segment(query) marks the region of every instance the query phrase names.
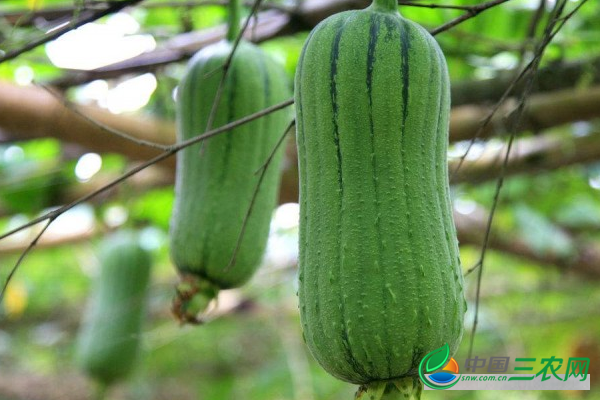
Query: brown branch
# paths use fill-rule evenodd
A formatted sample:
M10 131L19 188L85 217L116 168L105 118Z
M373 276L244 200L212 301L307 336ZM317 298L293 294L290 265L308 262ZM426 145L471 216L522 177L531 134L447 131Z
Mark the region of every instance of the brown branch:
M71 71L50 84L62 89L87 82L96 79L111 79L130 73L154 71L167 64L184 60L200 49L223 38L226 26L220 26L201 31L181 34L168 41L160 48L125 61L91 71ZM258 23L251 25L250 30L256 34L245 36L249 41L261 42L279 36L309 29L325 18L337 12L368 6L368 0L344 0L332 1L306 0L300 8L291 12L279 10L272 10L258 14ZM596 64L590 65L585 62L562 63L550 65L541 71L534 91L545 91L576 86L585 71L594 71L593 66L596 65L593 83L600 82L600 57ZM496 78L469 82L462 82L452 86L452 104L457 105L498 100L516 73L509 71Z
M32 50L44 44L56 39L64 34L77 28L83 25L97 20L105 16L119 11L126 7L134 5L143 0L121 0L123 1L114 2L104 10L88 11L82 12L77 19L69 23L62 27L56 29L38 39L34 40L19 48L8 52L0 57L0 63L13 59L24 53Z
M147 160L161 153L157 150L140 146L125 139L109 135L105 129L82 118L44 90L33 87L22 87L0 82L0 141L13 141L49 137L53 137L65 142L77 144L89 150L101 153L112 152L122 154L134 160ZM600 117L600 86L587 89L544 93L531 96L519 129L524 130L539 131L572 122ZM133 138L169 146L175 142L175 124L155 120L146 117L142 118L118 115L94 107L76 106L79 112L107 127L125 133ZM480 127L482 121L489 112L490 108L485 106L464 106L453 108L450 123L450 140L454 142L471 139ZM514 103L509 103L499 110L498 114L481 134L482 138L488 137L506 132L507 120L515 107ZM163 164L174 169L174 162L168 161Z
M588 59L567 62L563 61L553 62L538 71L532 92L547 92L578 87L584 80L590 84L600 84L600 57L596 56ZM458 82L452 84L452 102L453 106L468 104L483 104L497 101L513 79L516 71L505 71L495 78L480 80ZM517 84L515 90L522 90L522 84Z
M225 125L219 128L204 133L178 144L171 146L169 150L140 165L133 168L118 178L95 191L57 209L47 213L5 233L0 236L0 240L42 222L47 221L45 226L19 258L17 262L10 272L4 283L0 297L0 304L2 300L7 287L22 261L54 220L77 205L87 201L104 192L118 185L139 172L172 156L182 149L201 142L206 139L231 130L238 126L242 125L289 106L293 104L293 98L278 104L267 108L263 110Z
M517 232L493 229L489 238L488 248L524 258L545 265L555 265L565 272L573 272L597 279L600 278L600 246L596 243L587 243L572 237L573 243L578 243L578 248L574 255L566 256L555 253L541 253L530 247ZM487 224L486 216L487 212L478 207L476 210L467 215L455 212L454 216L459 242L463 245L469 245L482 246Z
M568 90L539 94L530 96L518 128L521 131L540 131L568 123L600 117L600 85L589 89L575 90ZM488 114L492 107L467 105L453 108L451 118L450 141L471 140L481 128L481 122ZM496 114L479 134L478 138L484 138L505 133L510 122L514 118L513 113L517 105L514 101L505 103L498 110Z
M512 143L513 137L519 129L525 129L520 123L524 116L526 99L529 104L529 96L532 90L536 72L539 68L539 64L547 46L568 20L588 1L584 0L570 12L561 18L561 15L566 3L562 0L556 4L551 14L551 18L547 24L542 38L537 46L533 59L529 62L511 82L509 86L495 105L480 124L470 140L469 145L450 175L451 181L459 171L474 144L476 139L480 138L488 128L502 106L506 106L505 102L513 91L519 82L524 83L524 87L521 93L520 100L511 117L512 121L509 121L511 126L511 136L509 142L509 150ZM502 180L502 176L498 179Z
M18 140L51 136L65 142L77 143L92 152L117 152L135 160L145 161L161 153L152 149L138 146L121 138L110 136L101 129L79 118L53 97L41 89L0 84L0 134L4 134L4 140ZM517 152L511 159L507 169L508 175L552 170L570 165L600 160L600 149L595 134L587 137L541 135L535 138L519 141L516 145ZM537 131L541 129L578 120L586 120L600 116L600 86L586 90L561 92L531 96L521 127ZM161 142L168 146L174 142L174 126L167 123L116 115L91 107L78 107L87 114L94 116L95 120L138 138ZM451 116L451 141L468 139L489 110L485 107L464 106L453 109ZM454 182L480 182L498 177L497 155L491 152L474 161L466 160L464 169L458 172ZM296 148L291 144L288 149L279 201L286 202L298 200ZM173 178L174 162L162 162L163 168L144 175L144 179L129 181L134 188L153 187L169 184ZM87 183L76 186L56 200L64 204L97 190L103 185L116 178L99 175ZM504 120L514 106L501 110L501 114L492 124L487 136L505 131ZM111 190L104 193L102 198L114 195ZM457 166L455 162L450 164L451 171Z
M209 45L216 43L225 37L226 29L225 24L203 30L180 34L167 41L160 48L123 61L90 71L73 71L58 79L51 82L52 86L62 89L100 79L109 79L119 77L125 74L145 72L152 72L164 66L174 62L184 61L201 49ZM269 10L258 14L258 20L252 20L244 38L255 43L259 43L281 35L287 33L292 20L290 14L275 10Z
M123 194L127 196L133 196L137 194L142 194L152 189L157 188L164 187L173 183L174 179L174 170L167 168L156 166L152 166L139 173L127 180L124 184L106 191L89 201L93 204L100 204L104 202L108 199L114 199ZM48 198L48 202L40 205L44 208L55 207L75 201L79 198L99 189L118 177L117 173L109 173L101 171L88 181L82 182L67 182L61 183L52 196ZM20 175L18 178L20 182L27 182L31 179L40 179L39 171L57 171L62 170L59 163L51 162L53 163L44 164L38 168L31 174ZM14 213L9 206L3 206L0 201L0 217L5 217ZM12 180L9 180L8 185L11 185ZM0 244L0 254L3 247ZM7 181L2 181L3 185Z
M111 1L102 2L98 1L90 4L85 4L81 7L73 6L50 7L34 10L23 10L0 12L0 19L4 19L8 24L23 27L30 26L40 19L50 21L69 19L73 17L75 13L85 11L91 11L106 10ZM148 9L173 8L192 8L210 6L225 6L229 4L228 0L185 0L181 1L166 1L143 4L139 5L139 8ZM259 8L263 10L273 9L287 12L289 8L275 3L265 2ZM254 4L250 1L245 1L244 5L250 7Z
M56 98L66 108L91 124L96 126L103 131L107 133L135 143L140 146L144 146L163 151L168 150L169 146L135 137L123 132L106 125L103 123L92 118L77 108L77 105L68 100L60 93L58 93L50 87L43 85L39 85L45 90Z
M61 234L46 234L39 239L36 244L36 249L40 249L51 248L75 244L88 241L96 236L106 233L104 231L100 231L97 229L91 229L85 232L80 232ZM12 241L4 241L0 242L0 255L9 255L17 253L20 254L27 250L31 243L27 238L27 244L24 240Z
M545 135L520 140L514 145L515 149L509 158L505 173L508 176L522 174L530 174L559 169L570 165L590 163L600 161L600 132L584 136L578 136L561 134ZM497 178L499 173L501 160L498 156L498 151L489 151L483 153L478 159L465 161L462 167L454 177L452 183L459 183L466 182L474 184ZM453 169L457 162L451 162L449 168Z
M555 170L573 165L586 164L600 161L600 131L586 136L575 136L568 134L546 134L519 140L515 143L513 152L506 167L506 176L541 173ZM497 178L500 170L501 154L496 150L488 150L475 160L466 160L452 183L477 183L489 181ZM291 140L287 147L279 198L280 203L298 202L297 158L295 145ZM174 170L165 168L153 167L127 180L128 189L140 193L155 188L172 185L174 180ZM86 183L80 183L71 187L57 199L58 205L68 203L97 190L119 177L115 175L99 174ZM96 204L121 193L115 186L114 188L91 200ZM456 161L450 161L449 169L456 167Z
M117 77L128 73L153 71L167 64L184 60L190 57L201 48L221 40L225 36L226 27L223 25L197 32L186 33L177 36L158 49L121 62L91 71L74 72L52 82L52 86L64 88L88 82L95 79L108 79ZM300 31L311 29L324 19L336 13L354 9L360 9L369 5L370 0L337 0L333 1L313 0L304 0L297 9L289 10L273 9L257 14L257 22L251 24L244 38L256 42L262 42L283 35L296 33ZM451 28L491 8L509 0L494 0L489 2L465 8L467 12L462 16L432 31L434 35Z
M524 67L520 70L519 74L514 77L509 85L504 91L500 98L478 125L474 133L470 139L470 143L454 169L450 173L451 181L458 172L476 141L484 134L485 130L490 128L492 120L498 116L498 112L502 106L506 106L506 102L514 91L517 84L524 82L525 86L521 93L527 92L529 96L531 90L534 78L534 72L537 72L543 51L541 53L537 52L534 58ZM521 94L519 103L515 110L516 119L520 122L522 120L525 102L525 96ZM514 123L509 142L509 149L518 127ZM478 300L476 300L476 310L478 306ZM545 49L545 45L539 48ZM475 319L477 319L477 313L475 313ZM479 284L477 291L479 294ZM546 44L549 43L550 38Z
M4 19L8 24L23 27L32 25L36 20L41 19L48 21L61 20L68 18L72 18L77 11L104 10L110 2L95 2L90 4L86 4L82 7L67 6L59 7L51 7L35 10L23 10L0 12L0 19ZM229 4L228 0L184 0L180 1L164 1L139 5L140 8L149 9L172 8L193 8L209 6L226 6ZM414 7L434 9L451 9L456 10L469 11L473 6L450 5L438 4L424 4L412 1L404 1L400 0L399 5L407 7ZM266 10L273 9L289 13L293 12L291 7L269 2L263 2L260 6L260 10ZM253 1L246 1L242 3L248 7L253 7Z
M104 202L108 199L113 199L119 195L131 196L145 193L152 189L161 188L173 184L174 180L174 171L170 169L164 168L157 166L151 166L128 179L124 184L106 191L90 200L91 204L100 204ZM78 183L68 188L65 192L58 205L70 203L90 193L98 190L118 178L118 175L114 173L104 173L100 172L87 182Z
M52 82L51 85L62 89L97 79L108 79L118 77L130 73L154 71L163 66L171 63L185 60L204 47L219 41L225 36L226 26L222 25L200 31L181 34L168 41L160 48L143 54L133 58L91 71L76 71ZM333 1L313 0L304 0L298 8L288 11L272 9L257 14L257 19L252 21L244 38L251 41L258 43L280 36L311 29L324 19L336 13L347 10L364 8L369 5L370 0L337 0Z
M96 107L77 106L77 110L88 118L83 118L46 90L35 87L21 87L0 81L0 135L2 141L13 140L23 140L50 137L54 137L64 142L77 144L90 150L103 153L114 152L126 155L133 160L148 160L160 154L159 150L138 145L126 139L108 134L103 126L122 132L137 139L167 145L173 144L175 136L175 124L158 121L150 117L136 118L114 114ZM174 168L175 163L171 161L163 164ZM98 121L101 125L91 123L88 119Z
M169 150L133 168L118 178L97 190L82 197L73 202L47 213L5 233L0 236L0 240L12 235L46 220L54 220L60 215L78 205L89 200L106 191L111 189L126 180L130 177L147 168L175 155L178 151L209 138L228 131L274 112L280 110L293 104L293 99L291 99L267 108L263 110L217 128L185 141L172 146Z

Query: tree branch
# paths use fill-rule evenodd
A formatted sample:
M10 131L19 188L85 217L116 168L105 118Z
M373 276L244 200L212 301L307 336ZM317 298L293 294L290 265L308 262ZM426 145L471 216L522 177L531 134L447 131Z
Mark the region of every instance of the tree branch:
M521 131L532 131L536 132L572 122L587 120L600 117L600 85L591 88L579 90L566 90L539 94L530 96L517 129ZM467 105L453 108L451 116L450 141L459 141L472 139L481 127L481 121L488 115L491 108L486 106ZM505 133L517 104L509 101L504 103L490 122L480 133L478 137L483 138Z
M89 150L101 153L112 152L122 154L133 160L147 160L160 154L159 150L138 145L121 137L111 135L104 126L124 133L136 139L168 146L175 142L175 124L146 118L138 118L113 114L95 107L77 106L77 110L88 118L82 117L45 90L34 87L22 87L0 82L0 141L15 141L47 137L54 137L64 142L75 143ZM567 123L600 117L600 85L589 89L573 90L539 94L531 96L521 123L518 129L523 130L539 131ZM478 130L482 121L489 112L489 108L484 106L464 106L453 108L450 123L450 138L452 142L471 139ZM514 103L505 105L482 133L482 138L506 132L507 119L515 107ZM163 162L164 166L174 168L174 161ZM101 126L89 122L89 118L99 122Z
M555 170L566 166L596 162L600 160L600 132L584 136L577 136L561 134L545 135L517 141L514 146L514 150L509 158L505 173L508 176L527 173L532 174L544 171ZM497 150L485 152L475 160L466 160L459 171L454 175L452 183L477 183L494 179L498 177L502 161ZM458 162L454 161L450 163L449 169L453 170Z
M107 0L106 2L95 2L91 4L86 4L82 7L74 6L50 7L34 10L27 10L9 11L0 13L0 19L4 19L9 25L18 25L18 27L24 27L32 25L39 19L50 21L69 19L73 17L76 12L105 10L110 5L111 1ZM220 5L224 6L228 5L228 0L185 0L181 1L166 1L143 4L138 7L148 9L171 8L190 8ZM288 8L275 3L266 2L260 5L260 9L275 9L287 12ZM254 2L246 1L245 6L252 6Z
M533 89L533 93L546 92L577 87L584 82L591 85L600 83L600 56L587 59L567 62L561 60L551 63L538 71ZM497 101L514 78L516 71L504 71L494 78L481 80L459 82L452 84L452 102L453 106L468 104L483 104ZM521 83L516 85L515 90L520 91L524 85Z
M36 249L52 248L57 247L85 242L100 234L106 233L93 228L83 233L81 232L62 234L47 234L40 238L35 245ZM8 240L0 242L0 255L22 254L31 246L31 240L35 239L36 234L34 237L31 237L24 240L20 239L17 241L8 241Z
M506 167L506 176L541 173L579 164L585 164L600 161L600 131L586 136L575 136L568 134L546 134L516 141L513 152ZM477 183L489 181L498 177L500 165L502 161L501 153L496 150L488 150L475 160L465 160L461 169L455 176L452 183ZM287 146L279 199L280 203L298 202L297 157L294 142L290 140ZM128 188L139 193L155 188L171 185L174 180L174 170L166 168L152 167L127 180ZM119 177L115 175L100 174L89 181L72 186L56 199L57 205L69 203L98 190ZM92 202L102 202L121 193L116 186L109 190L103 192L101 196L91 199ZM449 169L455 168L457 161L452 159L449 164ZM6 214L8 210L0 210L0 214Z
M92 125L96 126L108 134L114 135L134 143L140 146L146 146L163 151L168 150L168 145L153 142L135 137L106 125L101 122L94 119L78 109L76 104L71 102L59 93L55 92L52 88L42 85L40 86L52 95L55 96L58 101L62 103L65 108L81 117Z
M541 254L529 246L517 233L493 229L489 239L488 248L527 259L545 265L554 265L566 272L575 272L596 279L600 278L600 246L596 243L583 243L579 240L573 239L573 243L579 243L579 248L574 256L566 257L557 254L549 253ZM463 245L467 244L481 246L487 225L486 212L479 207L473 212L467 215L455 212L454 216L459 242Z
M134 5L143 0L123 0L114 2L104 10L89 11L85 11L74 21L54 30L38 39L34 40L19 48L8 52L0 57L0 63L13 59L24 53L32 50L44 44L56 39L66 33L83 25L97 20L105 16L119 11L126 7Z
M26 88L0 83L0 133L4 140L22 140L52 136L62 141L78 144L90 151L102 153L116 152L135 160L145 161L157 156L160 152L111 135L65 108L63 104L44 90L34 87ZM552 170L570 165L600 160L600 145L597 133L584 137L575 137L567 135L542 135L516 142L516 152L511 158L507 168L508 175ZM600 87L575 92L568 91L532 96L525 114L524 126L535 131L539 129L578 120L585 120L600 116ZM117 129L137 138L150 140L169 146L174 142L175 127L169 123L116 115L96 108L79 106L78 110L106 125ZM451 141L467 139L474 132L488 111L486 107L463 106L453 109L451 116ZM480 182L494 179L498 173L497 154L491 152L476 160L465 160L463 167L456 175L454 182ZM298 201L296 148L291 141L288 147L280 196L282 202ZM137 178L127 182L138 190L170 184L173 178L174 160L170 159L161 163L164 168L157 168ZM75 186L58 199L62 204L69 203L80 197L96 191L116 177L99 175L89 182ZM493 122L487 134L502 132L504 115ZM104 192L100 199L115 195L114 188ZM450 164L451 171L457 166L455 162Z
M129 73L135 73L155 71L162 66L187 59L203 47L221 40L225 36L226 27L222 25L210 29L182 34L168 41L160 48L143 54L133 58L91 71L72 72L50 83L53 86L63 89L68 87L85 83L97 79L110 79ZM245 38L257 42L262 42L279 36L291 34L312 29L320 22L331 15L344 11L363 8L369 5L370 0L337 0L333 1L313 0L303 0L298 8L287 10L273 9L257 14L257 22L251 22ZM493 0L473 6L464 6L460 7L465 14L432 31L433 35L443 32L487 10L510 0ZM405 4L413 7L419 4ZM420 6L433 7L424 4Z
M2 141L11 141L53 137L65 142L77 144L90 150L103 153L114 152L123 154L134 160L148 160L160 154L160 150L138 145L124 138L109 134L103 126L125 133L137 139L167 145L173 144L175 136L175 127L173 123L162 122L148 117L136 118L114 114L96 107L78 106L76 112L45 90L37 87L21 87L0 81L0 137ZM172 160L162 164L174 168L175 162ZM90 122L88 118L99 122L101 125ZM83 114L89 118L81 117L78 112Z
M75 201L43 215L0 235L1 240L16 233L45 221L51 221L55 219L60 215L73 208L77 205L85 202L109 190L123 182L132 176L147 168L173 156L179 151L194 144L199 143L209 138L229 131L237 127L289 106L293 104L293 98L283 102L267 108L263 110L227 124L172 146L168 150L145 162L131 169L113 181L93 192L81 197Z

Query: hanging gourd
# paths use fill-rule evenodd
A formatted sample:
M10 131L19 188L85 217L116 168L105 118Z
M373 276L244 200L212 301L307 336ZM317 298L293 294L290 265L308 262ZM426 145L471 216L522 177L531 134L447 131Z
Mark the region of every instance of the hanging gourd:
M134 367L140 347L141 331L145 310L146 299L150 275L151 259L149 253L140 246L138 236L132 232L121 232L110 237L103 242L100 249L100 272L92 287L91 299L85 312L78 338L77 353L77 362L82 369L99 384L99 395L113 383L125 379Z
M261 261L268 237L271 217L278 195L282 149L277 151L267 169L249 214L248 214L259 179L257 172L266 161L292 118L289 110L280 110L198 144L186 148L177 154L175 200L170 232L171 257L180 274L182 282L174 303L174 312L183 322L197 322L196 317L217 294L219 290L241 286L255 273ZM182 141L195 137L212 128L217 128L291 98L290 84L283 68L257 46L242 39L236 49L224 78L224 66L229 59L239 32L239 0L230 1L229 26L227 39L199 51L191 60L177 92L177 140Z
M417 370L420 361L428 353L448 343L452 355L456 351L463 333L463 317L466 307L457 241L449 193L447 151L450 103L449 80L445 59L436 42L427 31L399 14L396 0L375 0L368 9L339 13L320 23L310 34L305 44L296 73L295 95L300 182L300 217L299 296L301 321L305 341L317 361L333 376L362 386L357 398L368 399L419 398L422 387Z

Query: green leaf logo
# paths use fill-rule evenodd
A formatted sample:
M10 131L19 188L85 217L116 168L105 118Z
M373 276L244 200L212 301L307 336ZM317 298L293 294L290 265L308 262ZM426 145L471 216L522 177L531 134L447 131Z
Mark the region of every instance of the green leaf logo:
M424 384L433 389L446 389L455 385L459 380L455 378L454 382L448 385L441 385L438 383L432 381L424 374L430 374L446 365L450 357L450 349L447 343L427 354L421 361L419 365L419 375Z
M426 372L429 373L438 369L444 366L448 360L450 353L448 344L446 344L441 348L437 349L433 352L428 354L429 358L427 360L426 368Z

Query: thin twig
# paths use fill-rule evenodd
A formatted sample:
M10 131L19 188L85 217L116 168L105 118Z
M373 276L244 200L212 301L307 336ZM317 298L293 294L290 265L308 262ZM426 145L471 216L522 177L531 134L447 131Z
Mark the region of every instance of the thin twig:
M16 272L18 268L27 255L35 246L39 240L46 231L51 224L57 217L57 216L48 219L47 223L42 229L35 237L21 254L5 280L1 291L0 292L0 304L3 302L4 296L8 286L12 278Z
M210 130L212 127L225 85L225 82L231 66L233 58L246 31L253 16L257 12L262 0L255 0L254 6L251 10L250 14L238 34L233 44L232 49L222 67L220 67L223 71L212 106L207 123L206 130ZM214 72L206 74L209 76Z
M278 150L284 141L285 138L295 123L295 119L294 118L286 128L284 132L279 139L266 161L255 173L261 172L254 191L247 211L243 221L240 233L238 236L236 244L230 260L224 271L227 272L235 265L238 253L247 228L248 221L250 217L260 189L268 168Z
M58 93L50 87L46 85L37 83L36 85L42 88L57 99L63 106L90 123L97 126L103 131L134 143L141 146L144 146L165 151L169 150L170 146L157 143L142 139L139 139L128 134L113 128L101 122L96 120L79 110L75 104L67 99L59 93Z
M470 359L472 354L474 343L475 334L477 330L480 301L481 284L483 272L483 267L485 260L485 256L487 253L488 244L496 209L499 203L499 199L502 187L504 183L505 174L516 134L516 128L510 136L508 143L507 148L502 167L502 171L498 179L490 212L488 218L484 240L479 261L477 263L478 271L476 289L474 317L471 333L468 356L467 359Z
M475 6L450 5L432 4L427 4L419 3L412 1L403 1L401 0L398 2L400 6L409 7L427 8L432 9L449 9L454 10L471 11Z
M233 122L173 146L167 151L157 156L146 162L135 167L118 178L98 189L70 203L43 215L4 234L0 236L0 240L46 220L49 222L21 255L6 279L0 297L0 304L5 290L23 260L52 222L61 215L76 206L123 182L130 177L150 166L172 156L182 149L202 141L208 138L233 129L237 127L289 106L294 102L293 98L265 109Z
M143 6L143 8L149 9L156 8L192 7L213 6L227 6L230 2L227 0L189 0L185 1L168 1L152 3ZM284 5L271 2L263 2L258 8L265 10L271 9L289 13L290 9ZM241 3L247 7L253 7L256 2L250 1L245 1Z
M489 124L498 110L510 95L516 86L531 69L539 55L540 47L533 58L521 71L513 80L487 116L482 122L482 123L475 134L471 139L469 144L463 155L459 159L458 164L452 173L450 179L453 180L460 169L473 146L475 142L480 136L484 130ZM560 25L556 29L548 38L546 45L552 40L564 25L588 0L584 0L579 4L569 13L556 21L560 21Z
M529 25L527 34L525 39L529 40L535 38L536 33L539 25L542 19L546 5L547 0L538 0L540 1L533 17Z
M259 174L262 171L267 168L270 163L272 158L273 158L275 153L289 131L293 128L294 128L296 122L295 117L290 123L284 133L280 138L279 141L268 158L262 166L254 172L255 175Z
M78 6L65 6L63 7L49 7L36 10L24 10L0 12L0 19L6 19L9 24L22 26L30 24L37 18L43 18L52 21L64 18L72 18L77 10ZM208 6L225 6L229 4L229 0L187 0L183 1L167 1L151 3L140 5L140 8L149 9L172 8L192 8ZM88 11L99 11L106 10L111 1L101 1L97 2L87 2L81 10L81 12ZM292 13L291 9L285 5L269 2L263 2L260 7L261 10L277 10L286 13ZM242 4L247 7L253 7L254 1L246 1ZM21 18L25 21L20 22Z
M465 14L450 21L441 26L430 31L431 35L435 36L440 33L450 29L467 20L472 18L489 9L496 6L512 0L494 0L478 5L470 7Z
M102 187L77 199L70 203L30 221L1 235L0 240L5 238L48 219L56 218L63 213L84 202L108 190L148 167L172 156L181 150L185 148L209 138L228 131L269 114L290 106L295 102L292 98L285 101L265 109L202 134L175 145L169 147L167 151L139 165Z
M558 30L554 30L559 18L563 11L567 0L563 0L556 3L552 17L547 24L543 37L537 48L535 56L532 61L532 67L529 71L529 75L521 95L519 106L515 112L510 136L505 157L502 167L502 171L498 180L486 228L486 232L479 261L468 273L476 269L478 273L477 278L474 318L471 333L468 355L467 359L471 358L474 346L475 336L478 324L480 301L480 294L485 258L489 241L490 234L496 209L499 202L500 194L503 184L510 154L520 120L523 114L527 99L532 89L535 76L545 50L556 34L568 19L563 20ZM587 0L585 0L574 10L568 14L569 19Z
M50 33L30 42L16 50L10 51L0 57L0 63L13 59L24 53L32 50L44 44L56 39L66 33L83 25L97 20L105 16L119 11L126 7L134 5L144 0L121 0L123 1L113 2L110 6L103 10L96 11L89 13L73 21L73 22L55 30Z
M112 78L126 72L141 70L145 71L162 66L188 58L189 54L184 49L180 51L174 48L173 50L163 54L158 50L145 54L143 59L132 59L128 62L118 63L104 67L100 70L83 72L64 78L60 79L55 83L61 87L66 87L87 82L92 79L101 79ZM292 23L297 17L300 18L307 12L312 15L312 11L324 17L330 15L331 10L322 5L316 5L315 10L305 10L300 7L300 2L296 1L290 6L285 7L290 9L280 12L292 16L292 21L287 21L285 32L292 33L302 29L301 25ZM283 33L278 28L277 32L267 32L259 39L266 40ZM265 16L265 23L271 21L279 23L282 14L272 16ZM486 4L482 4L477 6L471 6L481 10ZM193 41L192 45L201 43ZM219 66L215 71L221 71ZM140 7L146 7L143 3ZM467 19L461 19L461 22Z

